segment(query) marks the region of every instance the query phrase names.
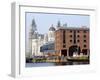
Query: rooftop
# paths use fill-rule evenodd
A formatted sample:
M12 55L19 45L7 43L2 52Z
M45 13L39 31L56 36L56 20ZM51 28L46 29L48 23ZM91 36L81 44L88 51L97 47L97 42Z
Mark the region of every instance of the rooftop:
M53 27L53 23L49 29L49 31L54 31L57 30Z
M89 28L85 26L81 27L59 27L58 30L62 29L73 30L89 30Z

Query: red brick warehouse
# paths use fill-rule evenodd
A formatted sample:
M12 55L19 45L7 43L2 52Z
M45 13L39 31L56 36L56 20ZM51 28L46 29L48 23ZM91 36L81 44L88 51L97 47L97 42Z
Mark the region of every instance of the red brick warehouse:
M57 55L62 56L60 55L69 56L73 56L73 53L76 52L77 52L78 56L80 53L83 53L83 55L89 55L90 50L89 37L90 37L89 34L90 31L89 28L85 27L61 27L55 31L55 50Z

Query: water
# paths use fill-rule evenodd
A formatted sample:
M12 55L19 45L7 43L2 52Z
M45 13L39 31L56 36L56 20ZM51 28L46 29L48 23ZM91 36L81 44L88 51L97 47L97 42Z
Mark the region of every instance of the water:
M69 62L57 63L26 63L26 67L43 67L54 66L58 66L71 65L76 65L89 64L89 62L87 61L85 62Z
M53 63L26 63L26 67L42 67L51 66L55 66L55 64Z

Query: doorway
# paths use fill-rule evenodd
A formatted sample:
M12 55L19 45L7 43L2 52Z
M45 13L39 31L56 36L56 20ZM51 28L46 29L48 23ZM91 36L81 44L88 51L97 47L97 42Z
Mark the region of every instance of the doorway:
M74 45L70 47L69 48L69 56L73 56L74 51L75 52L79 55L80 53L80 47L76 46L78 45Z
M66 50L61 50L61 55L67 56L67 50L65 49Z

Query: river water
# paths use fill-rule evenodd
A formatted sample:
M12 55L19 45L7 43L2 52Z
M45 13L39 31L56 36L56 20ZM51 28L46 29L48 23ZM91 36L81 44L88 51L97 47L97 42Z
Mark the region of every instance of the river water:
M54 66L58 66L71 65L84 65L82 64L86 65L84 64L89 64L89 62L67 62L65 63L26 63L26 67L43 67Z

